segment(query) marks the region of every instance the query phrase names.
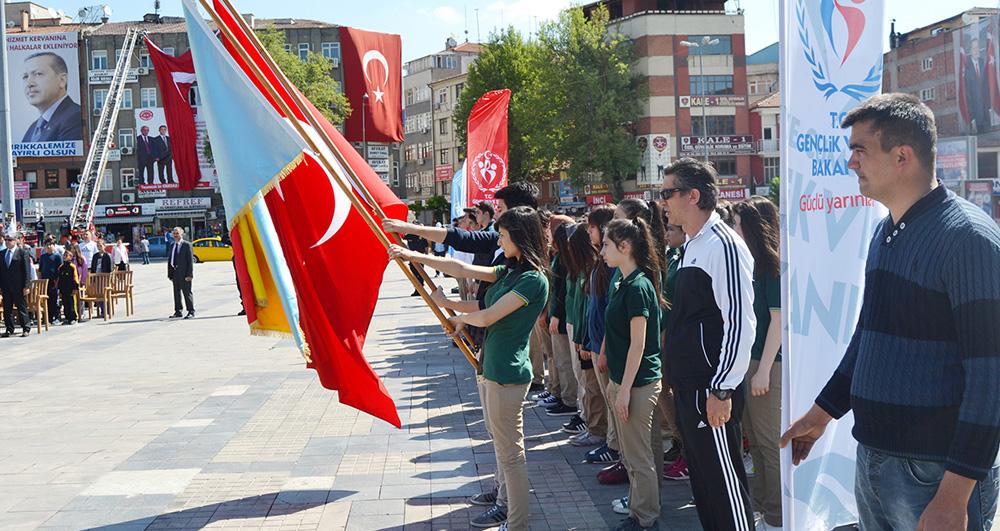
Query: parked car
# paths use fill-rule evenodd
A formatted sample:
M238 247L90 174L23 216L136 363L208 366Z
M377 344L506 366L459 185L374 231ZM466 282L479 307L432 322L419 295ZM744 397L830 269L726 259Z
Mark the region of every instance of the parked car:
M157 258L163 258L167 257L167 252L170 244L164 236L151 236L147 238L149 241L149 251L150 257Z
M233 258L233 251L231 246L223 242L220 237L197 238L192 244L195 263L214 261L231 261Z

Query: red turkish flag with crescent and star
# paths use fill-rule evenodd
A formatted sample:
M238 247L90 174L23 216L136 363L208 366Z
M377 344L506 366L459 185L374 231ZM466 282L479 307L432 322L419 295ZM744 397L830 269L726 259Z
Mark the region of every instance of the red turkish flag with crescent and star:
M342 26L340 31L345 94L350 103L352 111L344 125L345 136L349 141L403 142L401 39L399 35L366 31ZM366 106L363 97L366 93L368 97Z
M284 179L266 193L264 197L295 287L301 327L310 352L309 367L317 371L322 386L338 391L340 401L400 427L400 420L392 397L364 356L363 349L388 257L384 247L345 193L315 156L307 152ZM233 32L238 44L222 39L236 62L279 114L282 110L237 51L236 46L243 48L305 128L310 129L305 116L310 116L332 141L358 179L355 183L331 153L328 158L333 161L334 170L353 186L352 192L375 218L374 209L357 190L363 186L388 217L405 221L408 210L334 126L298 91L306 107L300 109L278 81L278 74L269 68L262 56L254 49L250 36L243 32L234 15L217 0L213 3L225 26ZM240 277L244 300L253 300L252 287Z
M467 190L467 205L474 205L481 201L493 201L496 192L508 184L508 109L511 93L509 88L487 92L477 101L470 113L467 125L467 151L466 168Z
M195 121L195 111L189 100L189 91L196 79L192 57L190 51L178 57L167 55L147 37L144 38L156 74L162 98L173 163L178 176L179 190L193 190L201 179L201 171L196 148L197 136ZM150 134L159 134L152 130Z

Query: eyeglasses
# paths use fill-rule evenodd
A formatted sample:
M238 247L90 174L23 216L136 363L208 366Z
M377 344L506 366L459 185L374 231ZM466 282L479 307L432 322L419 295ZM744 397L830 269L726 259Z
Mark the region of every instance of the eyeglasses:
M659 191L659 198L662 200L668 200L676 193L685 191L685 188L664 188Z

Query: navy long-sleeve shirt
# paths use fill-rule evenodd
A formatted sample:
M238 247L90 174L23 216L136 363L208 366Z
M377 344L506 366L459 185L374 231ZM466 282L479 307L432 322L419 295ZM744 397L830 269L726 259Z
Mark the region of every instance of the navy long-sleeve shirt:
M55 253L43 253L40 257L39 263L40 273L40 278L53 280L58 278L58 272L63 260L61 256Z
M911 207L895 225L889 217L881 222L869 247L863 302L856 331L838 368L815 402L835 419L854 409L855 416L854 436L860 443L899 457L944 462L950 472L980 481L996 461L1000 444L1000 273L1000 228L977 207L939 186Z
M605 311L608 303L607 290L601 295L598 294L595 286L595 278L598 268L607 268L608 266L601 259L591 272L589 284L590 295L588 299L587 317L588 337L589 343L588 350L595 353L599 353L602 344L604 340L605 330Z

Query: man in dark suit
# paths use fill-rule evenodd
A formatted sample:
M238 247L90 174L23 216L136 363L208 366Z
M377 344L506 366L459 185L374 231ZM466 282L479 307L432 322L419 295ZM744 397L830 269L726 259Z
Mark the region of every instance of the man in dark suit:
M172 155L170 139L167 133L167 128L164 124L158 128L159 136L153 139L153 145L154 153L156 157L159 181L161 183L174 183L172 163ZM166 180L163 178L166 173Z
M15 332L14 317L14 307L16 306L22 329L21 337L27 337L30 332L30 323L27 310L26 298L30 290L32 261L30 257L26 251L18 246L16 241L17 235L8 234L3 237L6 248L0 258L0 284L2 288L5 332L0 337L9 337Z
M182 318L182 310L181 301L183 296L184 305L188 311L184 318L189 319L195 316L192 291L193 269L193 252L191 243L183 240L184 231L181 227L175 227L172 232L173 241L168 251L168 279L172 280L175 306L175 312L169 317L174 318Z
M53 52L41 52L29 56L24 62L25 70L22 76L26 98L31 105L38 109L40 116L27 130L23 136L22 142L45 142L83 140L81 107L70 98L67 92L69 77L67 64L63 58Z
M96 239L97 249L92 258L89 267L89 273L108 273L112 272L112 262L110 254L106 252L106 241L102 238ZM105 307L103 302L97 302L97 313L100 318L104 318Z
M154 177L153 164L157 157L155 148L153 144L153 139L149 137L149 130L148 126L142 126L139 134L136 139L136 151L137 161L140 171L140 178L143 184L154 184Z
M971 119L975 124L975 132L980 133L987 132L991 126L989 118L990 99L985 57L980 57L979 37L975 37L970 41L969 50L965 61L964 84L966 99Z

